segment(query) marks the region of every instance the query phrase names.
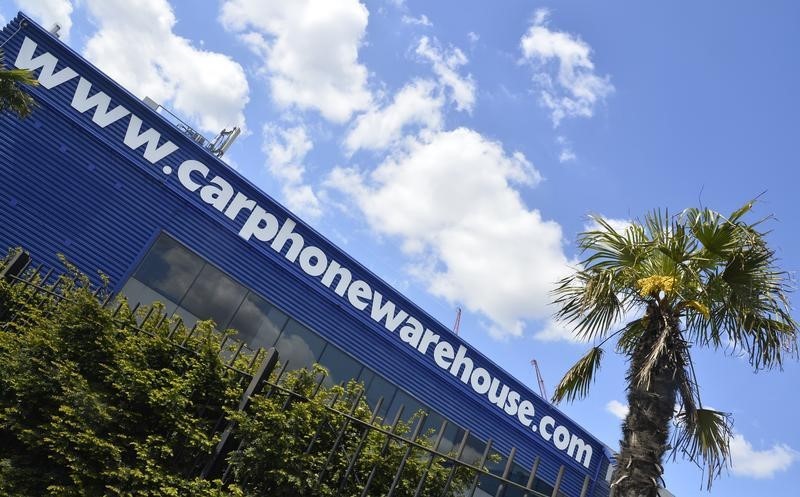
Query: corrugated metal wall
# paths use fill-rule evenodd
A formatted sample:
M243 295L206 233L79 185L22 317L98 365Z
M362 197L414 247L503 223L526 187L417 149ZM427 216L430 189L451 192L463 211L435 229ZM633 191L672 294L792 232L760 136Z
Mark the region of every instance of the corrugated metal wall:
M550 415L593 446L594 457L588 470L525 428L434 363L431 349L425 358L361 312L269 248L264 242L246 242L236 234L247 216L243 214L233 223L182 187L175 176L161 173L162 165L176 167L186 159L199 160L234 186L283 221L287 217L297 218L208 153L198 147L149 108L24 16L19 16L3 30L0 40L6 53L6 64L12 63L26 35L38 44L36 55L48 51L60 60L57 70L67 65L112 98L112 106L121 104L145 121L142 130L152 127L180 148L155 166L122 143L129 118L124 118L103 129L91 122L92 110L83 115L69 106L78 77L50 90L39 87L32 91L39 105L31 118L21 121L6 113L0 115L0 247L23 245L36 259L57 267L56 253L62 253L86 273L104 272L115 286L122 284L150 241L163 229L236 279L263 296L405 390L483 439L493 438L496 448L506 453L512 445L518 448L518 462L529 467L535 455L541 455L540 476L553 483L560 465L568 467L561 489L570 497L579 495L585 474L599 479L592 495L605 496L609 492L604 480L607 464L601 443L477 351L470 349L474 362L535 403L537 424L543 415ZM298 219L297 232L363 280L457 347L462 340Z

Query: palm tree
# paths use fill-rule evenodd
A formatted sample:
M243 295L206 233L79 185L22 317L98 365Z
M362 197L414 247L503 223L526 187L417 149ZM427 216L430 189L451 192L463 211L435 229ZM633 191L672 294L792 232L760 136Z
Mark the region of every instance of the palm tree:
M629 366L626 379L629 411L622 425L622 439L611 482L615 497L656 497L667 451L705 465L708 471L708 488L729 462L729 440L732 435L731 415L703 406L690 352L693 346L746 355L754 369L780 368L785 357L798 357L797 324L790 314L788 273L777 269L775 252L768 245L760 225L769 218L748 224L743 219L755 202L750 202L727 217L708 209L688 209L673 217L658 210L620 230L601 218L594 218L598 228L579 234L579 245L587 256L573 274L560 281L554 293L554 302L558 307L557 318L574 326L574 333L595 345L564 375L553 396L554 403L585 396L600 366L605 344L615 338L617 352L625 356ZM626 316L640 316L613 333L612 329Z
M8 110L14 113L21 118L25 118L31 113L35 103L32 97L22 89L22 85L33 86L38 85L38 81L33 76L30 71L22 69L5 69L3 65L3 53L0 49L0 112Z

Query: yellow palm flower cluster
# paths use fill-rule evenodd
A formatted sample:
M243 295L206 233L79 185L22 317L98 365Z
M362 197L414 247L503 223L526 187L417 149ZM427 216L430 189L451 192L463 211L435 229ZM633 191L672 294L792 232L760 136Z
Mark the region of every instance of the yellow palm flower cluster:
M637 287L641 296L646 297L652 295L657 295L662 291L668 294L672 291L676 283L676 278L671 276L654 275L649 277L638 279L635 286Z

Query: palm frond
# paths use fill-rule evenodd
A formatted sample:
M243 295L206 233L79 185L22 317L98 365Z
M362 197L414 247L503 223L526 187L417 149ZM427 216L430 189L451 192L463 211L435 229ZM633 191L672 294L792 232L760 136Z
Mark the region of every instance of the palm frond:
M620 281L620 274L610 271L579 271L574 274L562 280L552 293L555 298L553 302L559 309L555 316L558 319L573 325L575 333L581 340L588 341L605 336L629 307L629 302L625 295L619 294L620 290L625 290L626 285Z
M646 330L649 322L649 317L644 316L640 318L632 320L624 326L617 341L616 349L619 354L630 355L634 350L639 341Z
M720 474L729 462L730 454L730 448L729 444L732 437L732 424L730 414L714 410L700 408L692 412L686 411L678 415L676 421L676 428L673 439L673 454L681 453L694 462L704 464L708 470L708 478L707 487L710 488L713 479Z
M21 69L5 69L3 65L3 54L0 49L0 111L8 110L23 118L28 116L35 105L34 99L22 89L26 86L33 86L38 85L38 81L30 71Z
M564 376L556 388L552 398L552 403L558 403L564 400L572 401L578 398L585 397L594 378L595 373L599 370L600 364L603 354L603 349L599 347L592 347L587 353L576 362Z

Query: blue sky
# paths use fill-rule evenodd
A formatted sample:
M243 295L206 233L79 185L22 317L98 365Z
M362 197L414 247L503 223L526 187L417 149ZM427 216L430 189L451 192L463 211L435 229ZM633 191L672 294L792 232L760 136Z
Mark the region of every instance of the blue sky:
M549 390L584 349L551 320L547 292L577 256L574 241L592 212L623 222L656 207L678 210L700 204L727 212L765 191L755 215L776 214L770 237L786 269L794 273L800 266L800 222L795 217L800 71L800 4L791 1L687 2L474 1L352 0L224 0L216 2L149 0L7 0L0 4L0 17L9 20L20 8L47 26L59 21L67 43L140 97L148 95L187 119L211 138L223 127L240 124L247 130L227 155L230 164L442 321L452 324L458 305L464 308L460 334L518 377L536 385L529 360L537 358ZM794 427L799 366L791 361L782 372L753 373L744 359L698 350L695 355L705 404L735 414L734 466L707 494L795 496L800 485L800 430ZM616 445L620 429L613 402L624 401L624 362L609 356L589 398L563 409L609 445ZM703 476L691 463L675 462L666 467L667 486L678 496L699 494Z

